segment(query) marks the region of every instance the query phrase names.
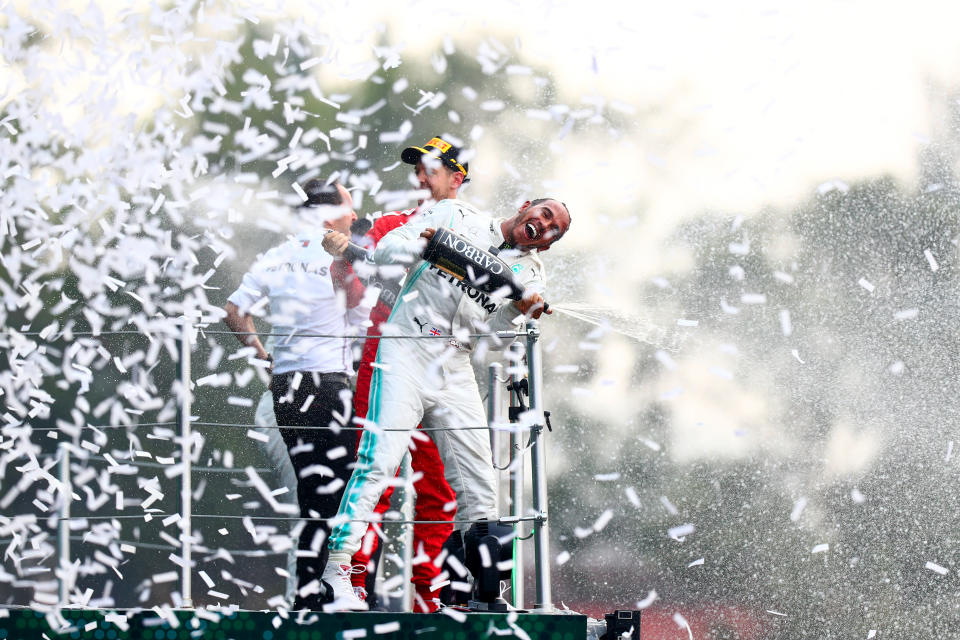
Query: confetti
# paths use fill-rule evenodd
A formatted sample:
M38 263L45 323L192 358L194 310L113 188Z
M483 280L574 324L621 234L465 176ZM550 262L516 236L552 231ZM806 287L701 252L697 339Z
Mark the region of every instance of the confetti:
M667 532L668 537L679 542L683 542L687 536L695 532L695 527L691 524L685 524L672 527Z
M658 595L655 590L651 590L643 600L639 601L635 605L637 609L641 610L645 609L649 607L658 599Z

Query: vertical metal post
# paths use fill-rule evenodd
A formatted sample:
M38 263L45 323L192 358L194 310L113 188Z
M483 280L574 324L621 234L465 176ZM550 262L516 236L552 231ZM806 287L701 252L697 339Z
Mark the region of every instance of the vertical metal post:
M192 440L191 413L191 370L192 326L188 317L184 316L182 323L182 331L179 341L179 363L180 403L179 422L181 442L182 475L181 490L182 556L181 578L183 608L193 608L192 588L192 463L191 444Z
M524 433L511 424L510 438L509 465L510 469L509 480L511 507L510 514L518 518L524 515L524 486L525 466L523 453L524 445ZM517 608L524 609L525 591L525 578L523 545L521 540L522 534L521 521L514 524L513 557L514 563L511 580L512 605ZM511 392L511 406L519 407L520 401L519 391L515 390ZM510 378L513 390L520 381L520 376L511 374Z
M66 443L61 443L59 447L60 455L58 465L58 473L61 490L60 518L57 529L59 557L59 602L61 607L69 606L69 594L72 580L70 579L71 575L70 516L72 496L72 484L70 480L70 459L69 448Z
M402 574L403 578L402 605L402 611L413 611L414 597L412 579L413 575L414 541L414 524L402 524L402 553L403 561ZM403 520L413 520L414 514L415 493L411 479L413 474L411 453L408 451L404 456L401 466L401 474L404 481L403 487L401 512ZM385 555L381 551L381 556Z
M487 414L490 431L490 436L493 466L500 467L499 454L500 429L503 424L501 408L502 400L501 386L499 384L502 372L502 365L497 362L490 364L488 382L489 386Z
M533 464L532 474L533 508L538 519L534 522L534 547L536 571L536 609L553 610L552 604L549 541L545 449L544 436L545 418L543 414L542 375L542 358L539 327L536 321L530 320L527 329L526 353L527 359L530 408L535 417L530 433Z

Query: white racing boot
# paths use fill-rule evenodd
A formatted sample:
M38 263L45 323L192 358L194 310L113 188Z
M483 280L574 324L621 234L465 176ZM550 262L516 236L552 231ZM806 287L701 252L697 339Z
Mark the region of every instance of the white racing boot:
M366 611L370 608L367 603L358 597L351 582L350 577L354 570L350 565L331 560L327 562L321 579L332 587L334 602L323 606L325 611Z

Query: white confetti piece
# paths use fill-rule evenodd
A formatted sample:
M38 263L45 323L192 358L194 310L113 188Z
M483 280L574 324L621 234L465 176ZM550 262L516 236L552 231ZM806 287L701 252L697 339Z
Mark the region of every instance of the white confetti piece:
M399 632L401 627L400 622L395 620L393 621L377 624L374 625L373 629L375 634L382 634Z
M734 374L730 371L721 367L709 367L708 372L715 376L725 380L734 380Z
M788 337L792 334L793 330L791 319L791 315L789 310L784 309L780 311L779 317L782 335Z
M557 555L555 561L558 566L561 566L569 561L571 557L571 555L568 551L564 550Z
M647 438L639 438L640 442L652 450L657 452L661 450L661 446L654 441Z
M697 327L699 324L699 320L681 319L677 319L677 326L690 327Z
M688 622L684 616L678 612L673 614L673 620L677 626L687 631L689 640L693 640L693 636L691 628Z
M840 180L833 180L831 181L825 182L819 185L817 190L820 195L825 195L833 191L837 191L841 194L846 194L849 190L849 185Z
M775 279L786 284L794 284L795 280L793 276L785 272L779 271L775 271L774 274Z
M913 319L917 317L919 313L919 309L915 308L909 308L894 313L894 318L897 320L906 320Z
M344 446L340 446L332 448L327 451L326 456L329 460L336 460L342 458L346 456L350 453Z
M592 528L594 532L599 532L603 530L609 523L613 517L613 512L611 509L607 509L599 516L593 524Z
M829 544L825 543L821 543L814 546L811 551L811 554L816 554L826 552L829 550Z
M925 249L923 253L927 261L931 271L936 272L939 267L937 260L929 249Z
M945 575L949 573L949 569L931 561L927 561L925 564L925 568L940 575Z
M649 607L658 599L658 593L654 590L650 590L648 594L643 600L639 601L635 604L636 609L641 610L645 609Z
M445 607L440 609L440 613L449 616L457 622L462 624L466 621L467 617L466 613L456 610L450 607Z
M661 350L657 350L654 355L655 359L659 362L666 368L671 371L676 369L677 367L676 363L670 355L670 354L665 351Z
M871 293L874 291L875 287L874 285L864 278L861 278L858 282L859 285Z
M269 436L261 432L257 431L253 429L247 429L246 436L252 439L266 443L270 441Z
M695 525L687 523L679 526L672 527L667 531L668 537L677 541L683 542L687 536L695 532Z
M954 441L950 440L947 445L947 450L945 458L945 462L950 462L952 455L953 448L954 444Z
M741 295L741 303L744 304L759 305L766 304L767 300L767 295L760 293L745 293Z
M179 575L176 571L171 571L153 575L151 580L155 584L159 584L169 582L173 582L179 579Z
M705 560L704 558L700 558L698 559L693 561L687 565L687 568L704 565Z
M800 497L795 503L790 515L790 520L793 522L797 522L800 518L807 504L807 497Z
M729 252L734 255L748 255L750 252L750 245L749 240L745 240L740 243L729 243L728 248Z
M678 511L669 499L665 496L661 496L660 501L666 509L670 515L677 515Z

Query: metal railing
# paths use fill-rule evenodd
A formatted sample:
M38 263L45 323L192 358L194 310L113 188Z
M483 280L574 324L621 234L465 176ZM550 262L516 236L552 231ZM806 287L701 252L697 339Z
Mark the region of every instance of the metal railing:
M539 325L530 319L522 331L470 335L498 339L524 338L529 404L523 413L520 427L513 426L502 415L504 381L509 381L511 407L523 407L518 367L511 367L511 373L504 379L502 364L494 363L489 370L488 425L421 429L421 430L486 429L490 430L495 469L509 472L509 515L499 520L514 527L512 585L512 604L520 609L525 605L523 540L532 536L534 551L536 609L553 610L549 553L545 440L546 420L542 404L542 357ZM261 425L201 422L190 417L194 398L191 360L198 335L235 334L231 332L205 329L184 318L179 324L176 354L178 372L174 387L178 410L176 423L146 423L134 426L177 426L181 463L180 510L175 514L152 513L78 517L89 520L111 518L160 518L178 516L180 551L179 568L182 604L184 608L193 608L194 537L192 524L194 518L231 518L225 515L194 513L192 475L206 468L193 466L200 451L194 449L193 426L265 428ZM69 606L76 575L72 570L70 529L72 492L70 443L60 443L57 464L60 497L57 537L58 569L56 573L60 606ZM525 467L523 454L529 449L531 453L532 514L525 514ZM509 431L509 459L506 466L498 465L499 435L504 431ZM244 515L234 517L258 520L323 520L318 518ZM72 336L87 335L94 337L115 334L145 334L139 331L100 331L96 332L72 332ZM406 519L367 520L378 524L389 523L408 525L437 522ZM130 425L85 425L77 429L130 428ZM532 535L523 537L520 525L532 522ZM460 339L464 336L438 335L422 337L426 339ZM408 339L416 337L383 335L378 339ZM362 340L364 336L322 336ZM145 464L130 458L121 460L125 464ZM313 337L313 334L296 334L296 337ZM41 428L37 431L53 431L57 428ZM115 460L108 455L104 458L115 465ZM527 445L523 441L525 433L529 438ZM38 333L44 340L52 337ZM221 469L239 472L243 469Z

